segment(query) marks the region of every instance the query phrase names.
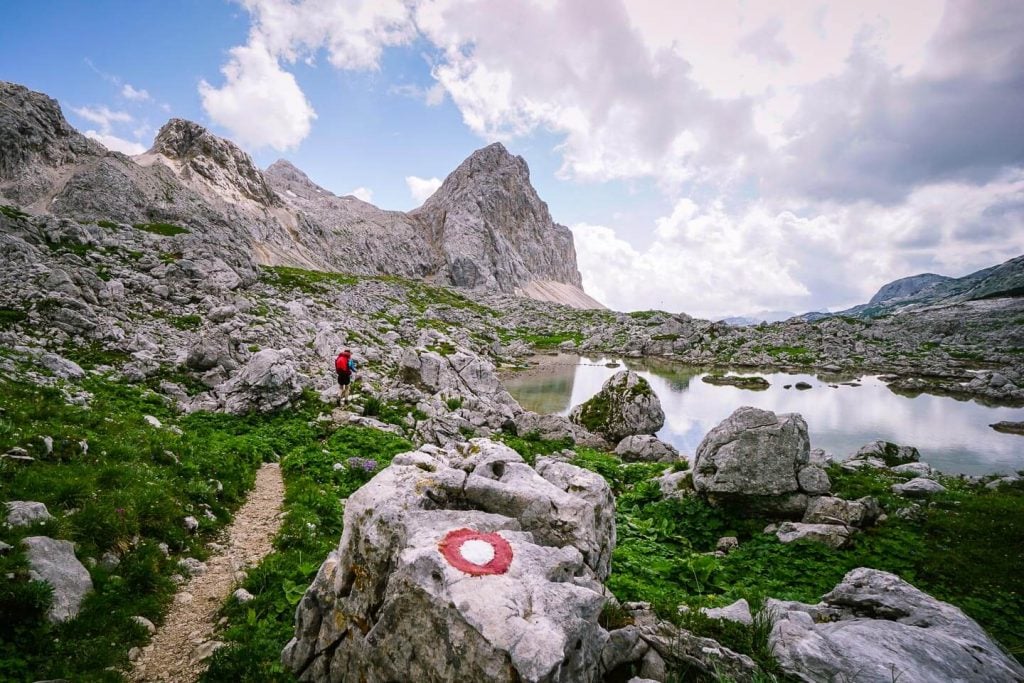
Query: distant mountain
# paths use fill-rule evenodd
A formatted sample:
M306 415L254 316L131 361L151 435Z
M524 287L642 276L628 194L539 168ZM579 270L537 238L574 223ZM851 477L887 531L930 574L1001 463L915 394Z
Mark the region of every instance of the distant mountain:
M1024 254L996 266L983 269L960 278L955 278L928 273L902 278L885 285L865 304L861 304L835 313L807 313L798 317L810 321L831 316L847 316L863 318L874 318L895 313L916 310L930 306L993 298L1024 296Z
M735 316L720 319L718 322L722 322L732 326L750 326L759 324L763 322L771 323L789 319L797 314L787 311L763 311L758 313L754 313L744 316Z
M233 246L238 253L231 258L262 265L287 265L311 269L369 275L396 275L443 284L552 300L579 307L604 308L583 292L571 231L554 222L530 182L527 163L496 143L477 151L450 174L436 193L414 212L385 211L351 196L337 196L312 182L303 172L282 159L263 172L242 149L191 121L173 118L161 128L150 150L133 158L107 150L66 123L57 101L19 85L0 82L0 202L33 213L48 213L84 221L111 221L131 224L161 222L183 225L210 243Z

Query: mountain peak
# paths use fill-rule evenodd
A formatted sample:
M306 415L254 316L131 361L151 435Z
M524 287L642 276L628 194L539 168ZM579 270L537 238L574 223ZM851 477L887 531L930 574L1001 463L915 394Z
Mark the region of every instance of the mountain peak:
M0 81L0 180L23 181L28 176L40 174L43 168L54 168L75 163L87 157L101 157L108 153L102 145L83 136L67 122L56 100L18 84ZM29 182L26 187L5 190L10 197L27 205L36 198Z
M262 173L256 166L250 156L230 141L215 135L198 123L180 118L171 118L159 131L150 150L135 159L145 166L158 161L165 162L186 181L197 182L204 191L232 203L250 200L265 206L280 206L280 200L267 183Z

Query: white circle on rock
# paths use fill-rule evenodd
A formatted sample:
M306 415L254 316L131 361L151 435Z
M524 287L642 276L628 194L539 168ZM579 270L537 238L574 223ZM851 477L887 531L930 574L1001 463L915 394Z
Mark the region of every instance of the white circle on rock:
M494 558L495 552L493 547L489 542L478 539L471 539L463 543L459 550L463 558L476 565L481 566L488 564Z

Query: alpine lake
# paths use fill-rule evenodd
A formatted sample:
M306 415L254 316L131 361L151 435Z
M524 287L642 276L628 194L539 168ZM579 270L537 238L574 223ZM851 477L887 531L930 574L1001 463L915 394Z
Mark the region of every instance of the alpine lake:
M605 381L619 370L631 369L646 379L659 397L666 416L665 425L656 436L674 446L690 460L704 436L740 406L749 405L779 413L799 413L807 421L812 448L820 448L842 460L853 454L862 446L878 439L919 448L922 460L946 474L979 475L1014 472L1024 469L1024 436L997 432L989 426L997 421L1024 421L1024 408L992 407L970 400L926 394L911 396L896 394L877 375L848 376L751 371L723 372L717 369L714 374L762 377L770 386L757 390L703 382L711 370L654 359L627 359L562 354L533 356L527 369L503 373L503 384L525 409L539 413L563 415L598 392ZM795 388L801 381L811 388Z

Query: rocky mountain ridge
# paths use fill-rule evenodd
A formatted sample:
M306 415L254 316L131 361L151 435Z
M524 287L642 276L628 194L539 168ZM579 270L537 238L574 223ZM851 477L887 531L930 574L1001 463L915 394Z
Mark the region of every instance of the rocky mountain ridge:
M868 302L834 313L811 312L798 317L807 320L815 320L835 316L850 316L864 318L875 318L896 313L918 311L928 307L950 305L977 300L1024 296L1024 254L994 266L988 267L959 278L927 273L901 278L882 286Z
M440 284L563 300L571 305L602 307L583 293L570 231L552 221L547 208L530 184L527 163L497 143L478 151L457 168L428 202L413 212L386 211L352 197L339 197L311 182L300 170L281 160L262 172L244 151L193 122L174 118L161 128L151 149L133 159L108 151L67 124L56 101L15 84L0 83L3 131L0 143L0 201L30 213L47 213L87 221L111 221L131 224L156 222L195 227L194 233L233 244L256 264L293 266L327 271L420 278Z

